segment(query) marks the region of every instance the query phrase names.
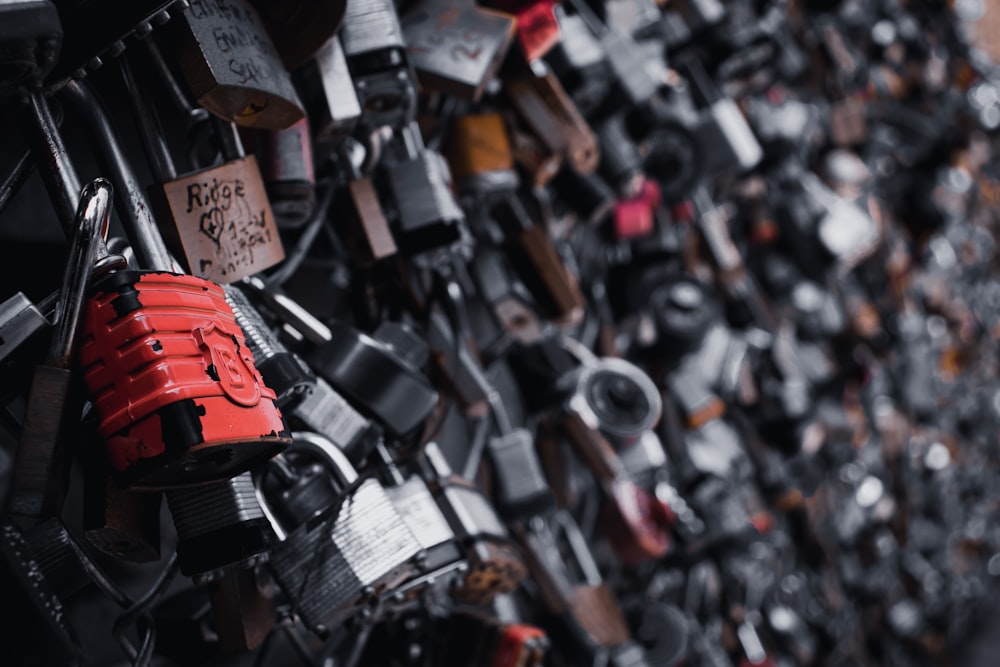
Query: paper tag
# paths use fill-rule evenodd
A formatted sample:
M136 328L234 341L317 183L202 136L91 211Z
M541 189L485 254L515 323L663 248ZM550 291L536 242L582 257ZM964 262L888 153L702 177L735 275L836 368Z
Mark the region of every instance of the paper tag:
M187 263L192 274L220 283L232 283L273 266L284 259L285 254L256 160L253 155L201 171L167 183L163 186L167 203L176 225Z

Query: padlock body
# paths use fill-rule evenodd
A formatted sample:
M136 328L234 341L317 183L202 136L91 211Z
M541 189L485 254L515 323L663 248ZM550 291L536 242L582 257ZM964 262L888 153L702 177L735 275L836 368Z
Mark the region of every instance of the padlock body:
M97 285L85 308L80 356L84 380L100 418L98 432L104 439L109 462L119 484L136 488L168 488L230 478L271 457L292 442L272 390L265 385L221 287L198 277L161 272L126 271L114 274Z

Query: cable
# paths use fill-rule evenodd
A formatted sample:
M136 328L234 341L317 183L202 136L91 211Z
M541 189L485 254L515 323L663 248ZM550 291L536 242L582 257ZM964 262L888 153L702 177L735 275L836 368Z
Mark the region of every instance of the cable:
M265 278L266 282L273 287L281 286L291 278L299 269L306 257L325 221L333 200L335 189L331 183L325 182L323 188L323 193L310 220L306 223L305 228L292 251L286 258L279 268Z

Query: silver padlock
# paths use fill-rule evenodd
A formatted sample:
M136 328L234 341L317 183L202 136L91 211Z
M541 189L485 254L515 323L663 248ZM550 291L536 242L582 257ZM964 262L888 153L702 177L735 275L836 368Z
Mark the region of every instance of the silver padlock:
M364 605L391 591L414 575L424 549L395 508L381 483L373 478L360 478L348 459L332 442L314 433L296 432L289 450L272 461L261 479L262 505L280 541L270 553L269 570L305 626L322 637L335 625L354 615Z

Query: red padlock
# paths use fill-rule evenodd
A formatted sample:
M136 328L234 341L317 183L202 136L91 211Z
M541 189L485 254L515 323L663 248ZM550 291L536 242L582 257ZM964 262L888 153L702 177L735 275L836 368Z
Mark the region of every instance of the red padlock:
M534 626L523 624L510 624L503 627L498 636L493 660L490 667L539 667L543 662L549 643L548 639L544 631Z
M618 201L615 210L615 228L616 236L619 241L630 240L647 236L654 230L655 222L655 212L661 203L661 196L659 187L652 181L647 179L643 181L636 194L631 198Z
M79 357L86 386L100 418L99 428L113 473L119 485L136 489L162 489L228 479L275 455L292 441L275 400L276 394L264 384L221 287L210 281L193 276L161 272L122 271L100 282L85 307Z
M526 61L530 63L543 57L560 41L559 25L554 10L559 0L536 0L532 1L516 0L490 0L482 4L516 16L517 37Z

